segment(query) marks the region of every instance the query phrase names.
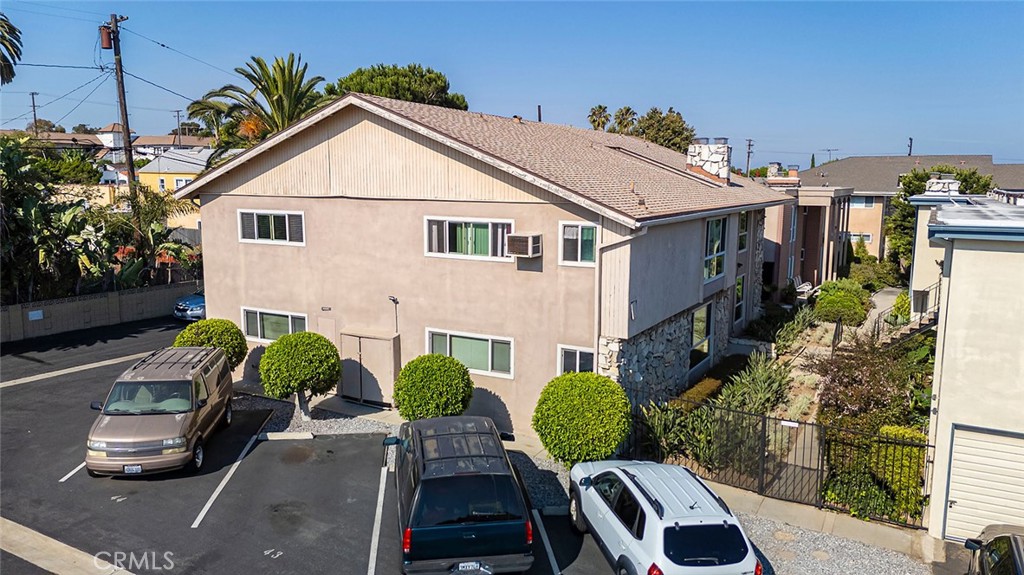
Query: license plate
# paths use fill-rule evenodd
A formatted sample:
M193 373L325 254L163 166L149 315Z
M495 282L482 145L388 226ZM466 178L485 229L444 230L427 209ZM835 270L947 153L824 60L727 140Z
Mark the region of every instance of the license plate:
M126 474L138 474L143 472L142 465L123 465L123 472Z
M461 562L458 566L458 571L480 571L480 562Z

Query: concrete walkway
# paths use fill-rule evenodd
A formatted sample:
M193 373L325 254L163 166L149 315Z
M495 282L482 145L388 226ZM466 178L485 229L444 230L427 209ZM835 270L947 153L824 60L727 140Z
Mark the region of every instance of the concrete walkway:
M874 305L873 309L868 312L867 318L862 327L872 327L876 319L882 311L885 311L893 306L897 297L905 289L897 287L887 287L872 295L871 299Z

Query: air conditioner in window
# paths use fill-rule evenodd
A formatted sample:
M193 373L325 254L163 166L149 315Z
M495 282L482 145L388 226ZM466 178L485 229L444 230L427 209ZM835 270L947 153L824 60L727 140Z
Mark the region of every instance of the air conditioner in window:
M507 255L526 258L532 258L542 256L542 234L508 234L505 239L505 250Z

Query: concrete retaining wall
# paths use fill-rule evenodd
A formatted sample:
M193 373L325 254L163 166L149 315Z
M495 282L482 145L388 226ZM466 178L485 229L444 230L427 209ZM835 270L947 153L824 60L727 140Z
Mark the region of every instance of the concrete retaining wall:
M200 286L199 282L184 282L172 284L37 302L0 307L0 344L82 329L171 315L175 300L180 297L194 292Z

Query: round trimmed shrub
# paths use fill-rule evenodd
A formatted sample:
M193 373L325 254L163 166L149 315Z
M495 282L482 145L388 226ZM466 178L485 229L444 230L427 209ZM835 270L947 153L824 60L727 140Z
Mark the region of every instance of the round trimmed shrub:
M815 316L821 321L836 322L841 319L844 325L851 326L859 326L866 320L867 314L864 303L856 295L846 291L836 291L829 293L822 293L816 301L814 309Z
M627 395L621 386L607 377L589 372L570 372L554 378L546 385L539 398L532 420L532 426L548 453L556 460L568 466L579 462L605 459L611 456L627 436L631 423L631 408Z
M224 351L231 369L233 370L242 363L248 352L245 336L239 327L228 319L210 319L200 320L190 325L177 335L172 347L217 347Z
M461 415L469 406L473 393L473 383L468 370L461 362L454 358L439 354L426 354L413 359L402 368L395 383L393 396L400 415L408 421L445 416Z
M312 332L300 332L281 336L267 347L260 361L259 372L265 393L271 397L282 399L294 393L308 392L312 395L321 395L329 392L340 382L341 362L338 350L332 342L322 335Z

